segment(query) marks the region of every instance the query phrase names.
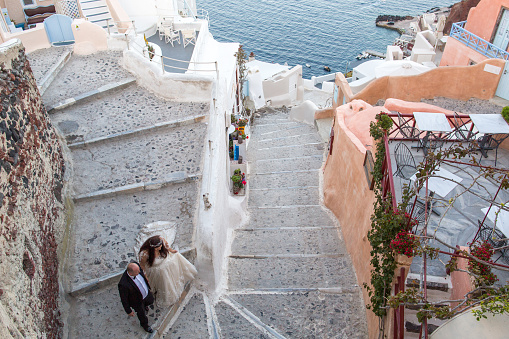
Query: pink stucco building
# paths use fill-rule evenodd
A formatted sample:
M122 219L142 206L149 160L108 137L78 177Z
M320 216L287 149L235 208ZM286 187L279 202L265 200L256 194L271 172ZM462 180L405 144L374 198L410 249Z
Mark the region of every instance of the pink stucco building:
M507 60L509 59L508 47L509 41L509 0L481 0L478 5L470 10L467 21L454 24L441 60L440 66L464 66L477 63L490 58L501 58Z
M481 0L476 7L471 8L466 21L454 23L441 60L440 66L464 66L477 64L485 60L494 58L501 59L506 61L505 68L500 70L490 69L486 69L487 72L497 72L502 73L496 93L496 95L509 101L509 0Z

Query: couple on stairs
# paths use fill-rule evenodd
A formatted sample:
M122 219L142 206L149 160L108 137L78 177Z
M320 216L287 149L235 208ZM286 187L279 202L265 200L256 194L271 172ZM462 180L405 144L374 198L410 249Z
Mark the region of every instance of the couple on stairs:
M146 314L149 305L153 304L154 298L151 292L151 284L156 294L156 303L158 307L167 308L176 302L179 298L184 289L185 283L193 279L197 273L196 268L176 250L172 249L164 238L157 235L149 238L144 242L139 251L139 257L140 263L133 262L128 265L118 285L119 293L125 312L130 316L134 316L135 311L141 324L145 331L152 333L152 329L148 324L148 319Z

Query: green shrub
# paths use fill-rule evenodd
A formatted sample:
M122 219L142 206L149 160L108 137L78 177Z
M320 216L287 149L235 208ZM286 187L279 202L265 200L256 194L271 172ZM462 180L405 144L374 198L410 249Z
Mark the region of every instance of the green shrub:
M503 118L509 123L509 106L505 106L502 110L501 115L502 113Z

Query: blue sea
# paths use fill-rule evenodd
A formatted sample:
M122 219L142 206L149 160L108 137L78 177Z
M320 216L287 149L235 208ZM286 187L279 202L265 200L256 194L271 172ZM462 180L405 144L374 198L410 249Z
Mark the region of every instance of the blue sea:
M322 67L329 66L333 72L344 72L347 66L350 70L357 55L367 49L385 53L387 44L392 44L398 33L387 29L376 27L375 22L376 17L383 14L416 16L434 7L447 7L459 1L457 0L330 0L197 0L197 7L208 11L210 19L210 31L219 42L240 42L247 53L254 52L258 60L285 64L292 66L299 64L303 66L303 77L308 79L313 75L321 75L326 74ZM304 66L309 63L310 69Z

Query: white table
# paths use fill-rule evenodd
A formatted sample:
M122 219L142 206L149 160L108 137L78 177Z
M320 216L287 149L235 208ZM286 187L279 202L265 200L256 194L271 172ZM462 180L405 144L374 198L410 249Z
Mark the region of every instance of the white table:
M432 191L442 197L446 197L463 179L460 177L444 169L439 168L434 175L428 178L428 190ZM416 178L415 173L410 179L415 182Z
M413 114L419 130L423 131L427 131L426 135L420 142L419 148L422 148L425 155L427 153L429 136L434 132L451 132L452 128L449 123L444 113L420 112L414 112Z
M451 132L452 128L449 123L444 113L420 112L414 112L413 114L419 129L422 131L437 132Z
M501 114L469 114L470 118L474 124L474 126L478 129L479 133L488 134L509 134L509 125L504 119Z
M508 212L504 210L500 210L499 214L498 214L496 227L507 237L509 234L509 212ZM498 207L494 206L492 206L487 216L490 221L495 222L496 211L498 211ZM487 212L489 207L488 207L481 209L485 215Z

